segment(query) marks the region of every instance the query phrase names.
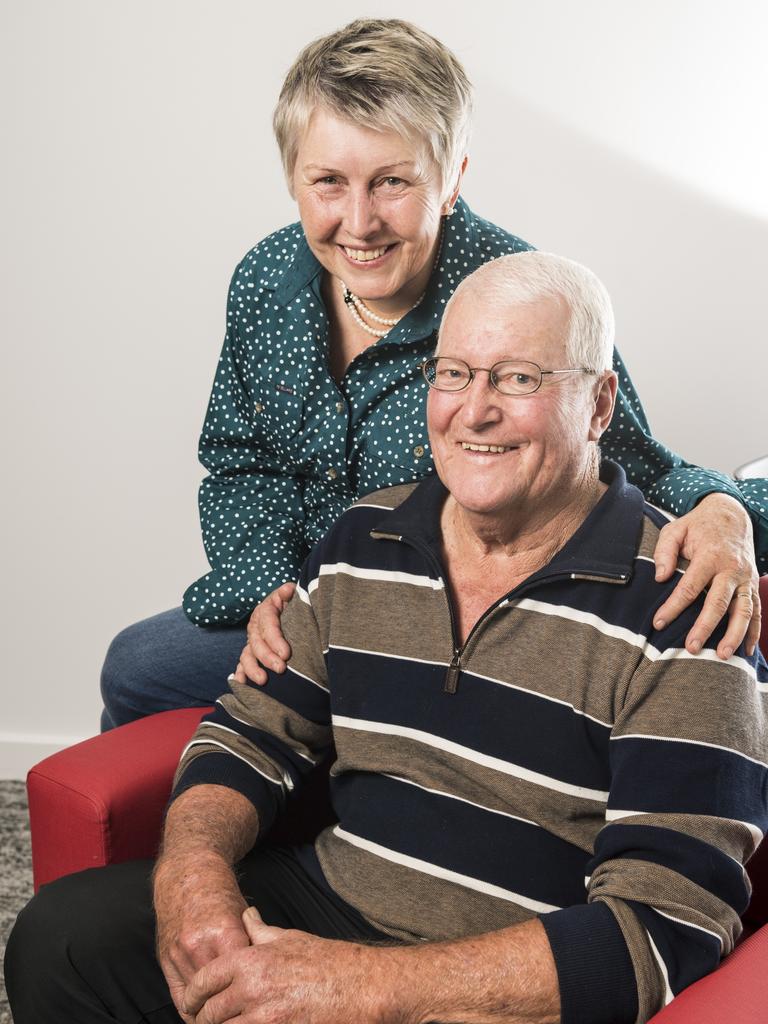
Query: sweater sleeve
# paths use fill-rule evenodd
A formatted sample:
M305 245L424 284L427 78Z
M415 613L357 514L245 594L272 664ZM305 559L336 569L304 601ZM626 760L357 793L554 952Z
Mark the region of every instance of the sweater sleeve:
M727 664L715 657L714 642L697 658L684 651L684 630L653 635L621 700L611 737L611 780L605 824L597 836L587 882L587 905L570 907L542 917L557 963L563 1005L562 1024L646 1021L688 985L714 969L722 956L730 952L741 931L740 916L749 904L750 886L744 867L768 827L768 670L759 652L747 659L742 647ZM627 991L627 964L636 1006L630 1007Z
M269 671L265 687L232 682L230 692L219 699L213 712L204 718L182 755L174 783L173 800L191 786L208 783L227 786L243 794L257 809L260 833L267 830L291 795L298 790L317 764L325 758L332 744L329 694L320 629L309 598L308 565L302 569L295 599L288 605L282 620L286 637L290 638L292 655L285 673L278 675Z
M252 364L259 364L250 327L240 320L240 296L244 275L242 263L235 272L229 291L226 335L200 440L199 458L209 473L200 486L199 507L204 545L212 570L189 587L181 603L187 616L198 625L232 625L244 620L264 597L283 582L296 579L307 550L304 534L303 484L300 477L280 451L301 418L301 400L269 386Z
M737 481L720 472L701 468L687 462L653 437L639 397L617 350L614 354L614 368L620 378L614 417L601 442L602 455L618 462L624 467L629 481L642 490L651 502L678 516L686 514L704 497L711 493L725 493L739 501L749 514L753 524L758 570L762 573L768 572L768 480Z

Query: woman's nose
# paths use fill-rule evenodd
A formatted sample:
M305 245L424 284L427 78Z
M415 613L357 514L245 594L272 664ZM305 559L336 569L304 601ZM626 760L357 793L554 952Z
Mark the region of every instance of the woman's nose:
M345 227L352 239L364 240L373 236L379 229L381 225L381 220L377 212L375 199L368 190L360 190L349 192L345 213Z

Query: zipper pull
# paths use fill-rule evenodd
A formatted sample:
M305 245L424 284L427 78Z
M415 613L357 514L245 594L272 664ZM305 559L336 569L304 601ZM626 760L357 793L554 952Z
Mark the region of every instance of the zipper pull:
M451 694L456 693L461 669L461 653L460 649L456 649L452 660L448 668L444 685L444 692Z

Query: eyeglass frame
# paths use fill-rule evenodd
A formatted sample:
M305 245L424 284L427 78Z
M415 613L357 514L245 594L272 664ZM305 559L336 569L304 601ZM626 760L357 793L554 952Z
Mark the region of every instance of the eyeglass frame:
M489 381L496 391L506 397L525 397L538 392L543 384L545 376L566 373L583 373L600 376L598 372L584 367L567 368L554 370L545 370L532 360L502 359L493 364L491 368L477 367L472 367L464 360L457 357L443 356L432 356L422 362L420 368L426 382L431 389L447 393L457 394L467 389L474 379L477 371L481 370L489 373ZM494 371L496 367L504 363L516 363L520 362L535 367L539 372L540 377L539 382L532 391L522 392L518 394L502 391L494 380ZM469 378L461 387L453 389L441 388L430 382L427 376L427 365L440 359L450 359L465 366L469 373Z

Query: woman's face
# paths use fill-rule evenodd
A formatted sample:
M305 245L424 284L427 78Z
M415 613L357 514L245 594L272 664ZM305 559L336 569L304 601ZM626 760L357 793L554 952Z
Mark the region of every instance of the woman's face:
M401 313L414 304L425 290L437 252L441 216L451 204L443 201L440 170L409 141L396 134L353 125L320 107L315 110L299 146L293 179L294 191L308 244L325 269L363 299L372 301L378 310Z

